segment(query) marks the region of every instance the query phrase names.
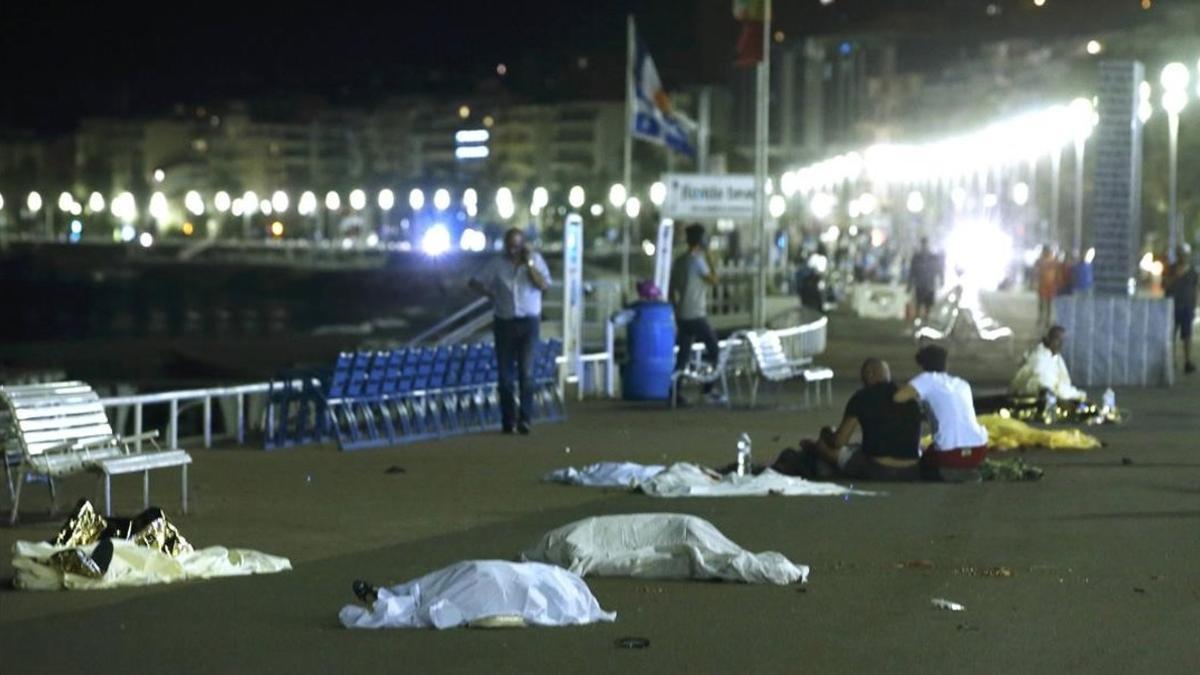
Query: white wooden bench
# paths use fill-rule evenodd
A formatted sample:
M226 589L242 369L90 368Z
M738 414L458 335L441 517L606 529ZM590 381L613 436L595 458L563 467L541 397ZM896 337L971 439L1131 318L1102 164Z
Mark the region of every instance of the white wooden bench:
M770 330L745 331L744 338L750 345L750 351L753 361L753 367L748 374L750 379L750 407L756 406L759 386L764 382L779 384L792 380L801 380L805 386L805 394L804 403L807 408L811 403L811 392L815 389L817 404L822 402L822 387L827 393L827 401L832 405L832 383L833 373L830 369L812 366L811 356L794 359L789 357L777 332Z
M157 430L134 437L122 437L114 434L98 396L86 382L70 381L0 388L0 401L8 411L7 451L14 445L20 453L10 523L17 523L21 490L28 476L41 475L47 478L53 510L56 506L55 478L87 472L99 474L104 482L105 514L111 515L111 476L139 472L143 474L143 506L149 506L149 471L180 466L182 477L182 511L187 513L187 466L192 460L187 452L175 448L163 450L156 447ZM143 452L134 450L139 441L149 441L154 449Z

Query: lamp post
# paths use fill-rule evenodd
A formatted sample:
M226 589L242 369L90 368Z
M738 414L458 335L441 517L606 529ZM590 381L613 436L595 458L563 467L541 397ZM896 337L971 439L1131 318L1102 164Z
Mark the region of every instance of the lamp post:
M1163 68L1160 78L1164 91L1162 98L1162 105L1168 117L1169 139L1169 219L1168 223L1169 237L1169 248L1168 255L1171 262L1175 262L1175 252L1179 237L1178 207L1177 202L1178 179L1177 162L1179 115L1187 103L1187 87L1190 77L1188 69L1183 63L1171 63Z
M1086 142L1092 131L1095 113L1091 101L1084 98L1076 98L1070 105L1071 116L1074 135L1075 163L1074 216L1074 232L1072 244L1072 251L1077 257L1081 253L1082 243L1083 214L1084 164L1084 155Z

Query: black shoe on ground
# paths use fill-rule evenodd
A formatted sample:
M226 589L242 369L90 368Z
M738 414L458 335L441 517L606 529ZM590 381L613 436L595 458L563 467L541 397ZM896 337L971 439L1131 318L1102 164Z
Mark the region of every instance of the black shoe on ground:
M517 431L522 435L529 435L531 432L531 428L529 424L525 423L520 423L517 428Z
M355 596L361 601L369 605L374 603L377 598L377 588L368 582L363 580L354 580L352 583L352 590Z

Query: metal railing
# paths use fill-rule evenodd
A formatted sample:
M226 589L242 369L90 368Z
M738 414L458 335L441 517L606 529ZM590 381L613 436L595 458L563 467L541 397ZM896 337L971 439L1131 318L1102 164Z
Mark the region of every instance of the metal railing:
M166 405L168 409L166 439L170 447L174 448L178 446L180 414L188 407L180 405L190 403L202 407L202 432L204 448L210 448L213 440L213 424L212 405L214 400L233 399L236 403L236 419L233 435L239 443L245 442L247 397L261 395L265 397L271 386L271 382L264 382L232 386L117 396L99 399L105 409L129 407L133 410L133 435L138 436L144 432L144 408L149 405ZM141 452L142 444L140 438L134 445Z

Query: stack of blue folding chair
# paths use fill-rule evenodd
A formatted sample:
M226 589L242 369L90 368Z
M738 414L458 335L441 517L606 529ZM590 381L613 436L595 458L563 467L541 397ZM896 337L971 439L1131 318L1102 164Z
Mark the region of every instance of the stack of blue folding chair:
M285 429L268 437L268 447L282 447L312 440L335 438L343 451L405 443L420 440L495 429L500 425L498 374L494 347L489 342L469 345L418 347L385 351L341 354L331 373L323 376L321 389L311 384L309 390L296 392L282 384L273 398L278 415L294 422ZM561 342L551 340L534 346L535 420L554 421L566 418L558 382L556 358L561 351ZM311 411L300 421L294 401L302 399ZM310 375L309 382L318 381Z

